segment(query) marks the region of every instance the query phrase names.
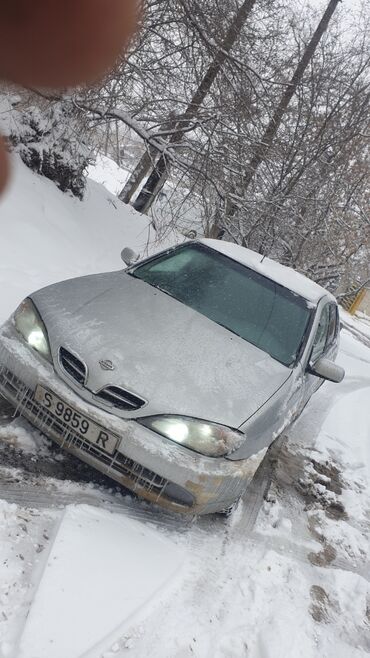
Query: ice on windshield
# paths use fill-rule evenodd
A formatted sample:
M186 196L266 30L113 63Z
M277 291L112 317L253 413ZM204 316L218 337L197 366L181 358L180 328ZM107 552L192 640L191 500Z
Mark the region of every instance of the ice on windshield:
M153 259L135 269L133 275L160 289L168 294L251 343L286 365L290 365L295 361L301 345L310 316L310 311L305 300L282 286L252 270L202 245L190 245L180 247L166 254Z

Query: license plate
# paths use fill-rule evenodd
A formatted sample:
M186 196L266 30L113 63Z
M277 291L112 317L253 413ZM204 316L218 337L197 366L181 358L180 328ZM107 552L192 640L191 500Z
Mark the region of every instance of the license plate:
M72 407L56 395L49 390L38 384L35 393L35 400L41 404L46 409L58 420L62 422L64 426L71 428L75 434L87 441L95 445L109 454L113 454L117 445L118 437L105 430L82 414L78 412Z

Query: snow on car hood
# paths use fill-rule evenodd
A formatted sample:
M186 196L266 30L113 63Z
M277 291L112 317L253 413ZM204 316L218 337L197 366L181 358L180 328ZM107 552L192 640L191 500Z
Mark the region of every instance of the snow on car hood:
M87 389L97 391L107 385L122 386L147 400L148 404L137 412L117 412L123 417L147 416L153 414L179 414L213 421L237 428L264 404L287 379L292 371L259 349L165 293L124 272L116 272L73 279L50 286L34 293L32 297L46 325L54 359L61 345L73 351L84 361L88 368ZM111 359L116 369L111 372L102 370L99 360Z

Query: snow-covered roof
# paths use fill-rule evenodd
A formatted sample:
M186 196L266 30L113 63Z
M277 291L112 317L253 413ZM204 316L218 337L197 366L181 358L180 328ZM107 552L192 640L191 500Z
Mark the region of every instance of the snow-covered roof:
M333 299L335 298L325 289L298 272L256 252L236 244L219 240L207 239L200 239L198 241L263 275L277 283L293 291L307 300L316 304L325 294Z

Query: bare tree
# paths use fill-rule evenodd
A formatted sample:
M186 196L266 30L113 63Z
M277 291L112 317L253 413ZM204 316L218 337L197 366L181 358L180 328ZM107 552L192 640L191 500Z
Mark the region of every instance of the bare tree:
M330 21L337 6L341 0L330 0L325 12L317 28L307 46L295 70L291 80L284 93L256 149L248 167L244 183L244 190L246 191L261 163L266 157L276 134L281 124L282 119L310 61L314 55L321 38L328 27Z
M226 35L193 95L189 104L182 116L178 119L170 136L169 143L173 145L179 143L183 136L184 131L188 129L193 119L196 118L201 107L224 63L240 34L248 17L252 10L256 0L244 0L234 17L226 34ZM164 154L162 155L145 184L134 204L134 208L144 213L148 211L168 175L168 162ZM186 3L181 0L181 4L186 8Z

